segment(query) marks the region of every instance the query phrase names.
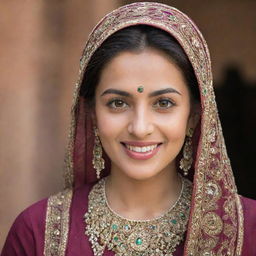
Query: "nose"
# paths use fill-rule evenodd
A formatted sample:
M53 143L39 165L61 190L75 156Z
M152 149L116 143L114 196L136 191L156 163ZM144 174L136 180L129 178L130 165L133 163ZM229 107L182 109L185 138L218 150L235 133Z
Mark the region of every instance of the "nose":
M131 116L131 118L128 127L128 133L139 139L143 139L149 135L153 133L154 129L154 125L152 121L152 117L150 114L150 113L145 107L141 106L135 110Z

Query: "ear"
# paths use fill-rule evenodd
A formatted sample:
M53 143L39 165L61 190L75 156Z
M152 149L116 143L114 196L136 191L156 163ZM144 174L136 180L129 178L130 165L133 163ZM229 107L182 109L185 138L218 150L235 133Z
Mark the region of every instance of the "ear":
M187 129L186 133L188 134L190 128L195 129L200 119L201 115L201 107L199 103L193 103L189 117L187 125Z

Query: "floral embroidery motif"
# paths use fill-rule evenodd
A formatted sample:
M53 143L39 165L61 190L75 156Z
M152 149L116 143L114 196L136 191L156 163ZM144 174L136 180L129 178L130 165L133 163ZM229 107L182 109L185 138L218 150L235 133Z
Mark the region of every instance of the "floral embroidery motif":
M223 228L223 223L221 219L216 213L212 212L208 212L203 218L202 223L203 229L205 233L211 236L214 236L220 234Z

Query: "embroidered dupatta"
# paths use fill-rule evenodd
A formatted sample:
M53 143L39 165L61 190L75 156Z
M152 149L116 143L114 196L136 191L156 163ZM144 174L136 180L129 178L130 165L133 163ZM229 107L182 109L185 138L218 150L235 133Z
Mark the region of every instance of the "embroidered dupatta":
M59 194L49 198L48 202L46 222L45 244L44 255L65 255L69 229L69 211L72 200L72 189L86 183L96 182L96 175L91 163L94 138L90 114L85 108L84 99L79 96L81 84L86 67L92 55L102 42L116 31L129 26L142 24L156 27L166 31L176 38L186 53L192 65L197 78L201 99L201 113L200 134L196 146L196 157L193 170L193 191L188 229L184 252L184 256L214 256L225 255L236 256L241 255L243 240L243 213L241 203L237 191L223 136L214 95L210 57L207 45L202 35L194 23L185 14L174 8L163 4L150 2L140 2L121 7L105 16L94 29L90 35L81 58L79 76L75 88L68 148L65 160L66 165L65 174L65 180L66 190ZM107 161L104 176L109 172L110 166L108 156L103 156Z

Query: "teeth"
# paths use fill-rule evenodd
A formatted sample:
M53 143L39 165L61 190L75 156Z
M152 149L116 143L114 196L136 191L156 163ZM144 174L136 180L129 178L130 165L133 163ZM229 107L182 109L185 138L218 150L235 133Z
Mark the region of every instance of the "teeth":
M125 145L128 149L132 151L141 153L142 151L142 153L149 152L153 150L157 147L157 144L148 146L141 147L135 146L133 146L125 144Z

